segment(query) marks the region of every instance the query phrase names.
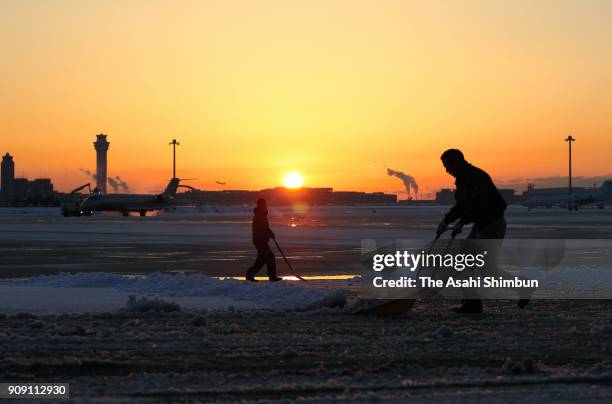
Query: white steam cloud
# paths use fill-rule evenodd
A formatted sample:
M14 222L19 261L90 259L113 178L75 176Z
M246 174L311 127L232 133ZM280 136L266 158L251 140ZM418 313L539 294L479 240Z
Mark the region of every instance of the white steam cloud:
M108 177L107 180L108 184L112 189L114 193L124 192L129 193L129 185L118 176L114 177ZM81 172L89 177L94 181L96 181L98 176L94 173L86 169L80 168Z
M394 170L387 167L387 174L394 177L399 178L404 184L407 195L410 197L413 190L414 196L415 197L418 195L419 187L414 177L411 176L403 172Z

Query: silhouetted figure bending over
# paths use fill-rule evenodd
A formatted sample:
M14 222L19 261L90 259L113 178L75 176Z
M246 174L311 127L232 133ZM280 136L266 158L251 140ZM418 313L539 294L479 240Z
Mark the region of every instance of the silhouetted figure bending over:
M489 176L486 172L468 163L459 149L449 149L444 152L441 157L442 162L447 172L456 179L455 204L446 215L438 227L437 233L440 234L447 230L452 223L456 222L452 230L452 235L455 236L460 233L464 225L473 223L472 229L467 239L490 239L497 240L493 249L497 250L501 245L501 240L505 237L506 225L504 214L507 204ZM464 300L463 306L453 309L458 313L482 313L482 299L476 298ZM490 259L497 272L495 260L498 251L488 251ZM530 299L520 299L519 307L524 308Z
M274 254L268 244L270 238L274 239L275 235L270 228L267 216L268 212L267 203L265 199L261 198L257 200L257 205L253 211L254 213L252 225L252 240L257 250L257 257L255 263L247 270L246 279L251 281L255 281L255 274L266 264L268 275L270 281L279 281L283 279L276 276L276 266Z

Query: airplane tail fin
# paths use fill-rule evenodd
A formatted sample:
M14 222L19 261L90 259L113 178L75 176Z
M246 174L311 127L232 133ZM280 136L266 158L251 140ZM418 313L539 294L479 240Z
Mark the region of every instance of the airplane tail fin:
M612 200L612 180L606 180L601 186L599 190L600 198L604 200Z
M180 178L172 178L168 184L162 195L174 197L175 196L180 182Z

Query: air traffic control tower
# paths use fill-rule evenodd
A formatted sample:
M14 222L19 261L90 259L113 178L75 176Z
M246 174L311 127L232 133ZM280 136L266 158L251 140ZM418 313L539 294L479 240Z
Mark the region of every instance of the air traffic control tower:
M107 191L107 153L110 143L106 139L107 135L102 134L97 135L97 140L93 144L96 151L96 176L97 184L96 186L99 192L105 194Z
M0 189L4 195L3 196L10 204L14 199L15 185L14 164L13 157L7 152L2 158L0 169L1 175L0 185Z

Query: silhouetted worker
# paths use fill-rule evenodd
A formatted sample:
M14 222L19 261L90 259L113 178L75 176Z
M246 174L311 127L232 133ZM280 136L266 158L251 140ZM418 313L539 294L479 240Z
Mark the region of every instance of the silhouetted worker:
M265 199L261 198L257 200L257 205L253 211L254 213L252 225L252 240L257 250L257 257L255 263L247 270L246 279L255 282L255 274L266 264L268 275L270 281L279 281L283 279L276 276L276 270L275 257L268 244L270 238L274 239L275 235L270 228L267 216L268 212L267 203Z
M468 163L459 149L449 149L442 154L441 159L446 171L456 179L455 204L445 216L437 229L437 233L441 234L447 230L452 223L456 222L452 229L452 237L461 233L463 226L467 224L473 223L472 229L467 239L491 239L492 243L488 243L496 251L488 251L489 255L487 261L491 262L494 270L504 274L496 268L496 254L506 233L506 222L504 216L504 212L507 206L505 201L489 176L486 172ZM483 309L480 297L464 300L463 305L453 310L458 313L481 313ZM519 307L524 308L530 299L519 299Z

